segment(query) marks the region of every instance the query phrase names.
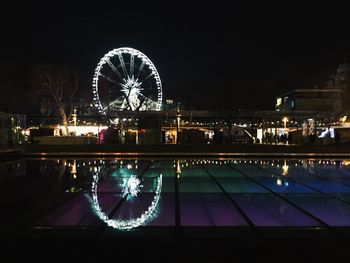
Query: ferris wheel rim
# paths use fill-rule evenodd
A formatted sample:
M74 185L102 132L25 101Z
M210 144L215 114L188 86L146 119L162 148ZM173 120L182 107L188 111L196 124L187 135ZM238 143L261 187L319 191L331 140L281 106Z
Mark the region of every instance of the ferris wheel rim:
M100 99L99 92L99 82L100 76L104 76L101 72L103 66L107 63L118 76L125 82L129 81L137 83L138 78L134 79L134 67L138 69L138 77L146 65L151 72L151 74L141 81L141 84L151 77L155 80L155 88L153 89L156 93L157 96L154 101L153 101L155 105L153 110L158 111L162 109L162 101L163 97L162 86L161 80L158 72L155 66L151 60L144 54L140 51L136 49L129 47L120 47L112 50L106 53L99 61L95 70L92 85L94 106L98 109L99 113L103 115L107 115L106 107L104 108ZM122 67L123 73L124 74L120 74L117 68L109 60L117 55ZM126 68L126 64L124 63L122 54L130 54L130 75ZM141 60L142 64L137 68L134 63L135 57ZM144 96L144 100L142 103L148 98L141 93L138 93L142 96L140 97ZM140 106L135 110L139 111ZM129 108L133 109L129 103ZM114 81L109 79L108 80L112 82ZM108 104L107 108L110 106Z

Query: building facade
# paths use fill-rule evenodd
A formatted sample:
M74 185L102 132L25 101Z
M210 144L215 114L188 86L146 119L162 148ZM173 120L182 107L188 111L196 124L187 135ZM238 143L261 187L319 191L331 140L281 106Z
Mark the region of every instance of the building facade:
M350 110L350 63L345 62L340 64L335 75L328 81L327 85L316 87L312 89L297 89L289 91L276 97L275 111L299 111L332 112L341 112Z
M287 92L281 95L276 98L276 103L275 107L276 111L330 111L339 112L343 110L343 91L340 89L334 89L317 88L313 89L298 89Z

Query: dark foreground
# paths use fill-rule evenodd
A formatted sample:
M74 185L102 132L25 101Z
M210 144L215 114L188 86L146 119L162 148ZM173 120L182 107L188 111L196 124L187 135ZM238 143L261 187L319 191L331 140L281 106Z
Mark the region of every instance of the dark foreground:
M263 238L259 239L241 238L199 238L184 237L170 238L108 238L98 239L86 237L66 237L59 237L51 238L46 237L5 239L2 243L2 257L9 256L13 260L19 259L27 261L33 259L37 261L65 260L92 261L99 262L103 261L132 262L220 262L225 259L231 262L311 262L320 261L339 262L344 259L346 263L349 255L348 246L350 239L317 238Z

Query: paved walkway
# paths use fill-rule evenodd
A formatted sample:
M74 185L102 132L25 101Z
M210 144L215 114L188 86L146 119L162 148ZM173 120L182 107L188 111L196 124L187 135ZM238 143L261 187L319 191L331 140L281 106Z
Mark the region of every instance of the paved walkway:
M188 156L221 156L225 157L234 156L280 157L303 156L307 157L338 156L343 158L350 157L350 149L349 145L343 145L338 147L334 146L311 146L289 145L264 145L260 144L244 145L240 144L222 145L192 145L188 144L172 145L109 145L103 144L93 145L26 145L24 154L33 156L52 155L76 155L86 156L93 155L104 156L108 155L115 156L153 156L177 156L181 155Z

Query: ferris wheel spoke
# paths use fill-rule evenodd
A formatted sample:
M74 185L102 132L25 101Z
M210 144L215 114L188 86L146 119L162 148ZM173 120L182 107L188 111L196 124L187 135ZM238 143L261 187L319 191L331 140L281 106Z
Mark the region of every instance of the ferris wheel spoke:
M141 93L140 94L141 98L142 97L144 101L150 99L148 97Z
M116 84L121 85L121 83L120 83L117 81L116 81L109 77L101 73L98 73L98 75L107 80L111 82Z
M146 62L147 61L143 60L141 65L138 70L138 72L136 78L137 80L140 76L141 71L142 73L143 68L146 63Z
M107 111L111 111L109 110L114 107L116 103L116 101L114 101L110 103L106 106L102 108L104 109L102 110L109 112Z
M146 83L139 82L141 83L140 88L145 91L152 91L156 90L156 87L151 86L147 85L144 84ZM144 82L147 78L144 80L143 80Z
M130 76L133 76L134 72L134 54L131 54L130 63Z
M155 72L151 72L146 78L139 82L142 83L148 79L155 74L153 73Z
M123 57L121 53L118 53L118 57L122 67L124 75L125 75L125 78L128 78L128 75L125 63Z
M118 76L120 79L124 79L123 78L116 67L114 65L109 59L106 59L106 61L108 64L112 69Z

